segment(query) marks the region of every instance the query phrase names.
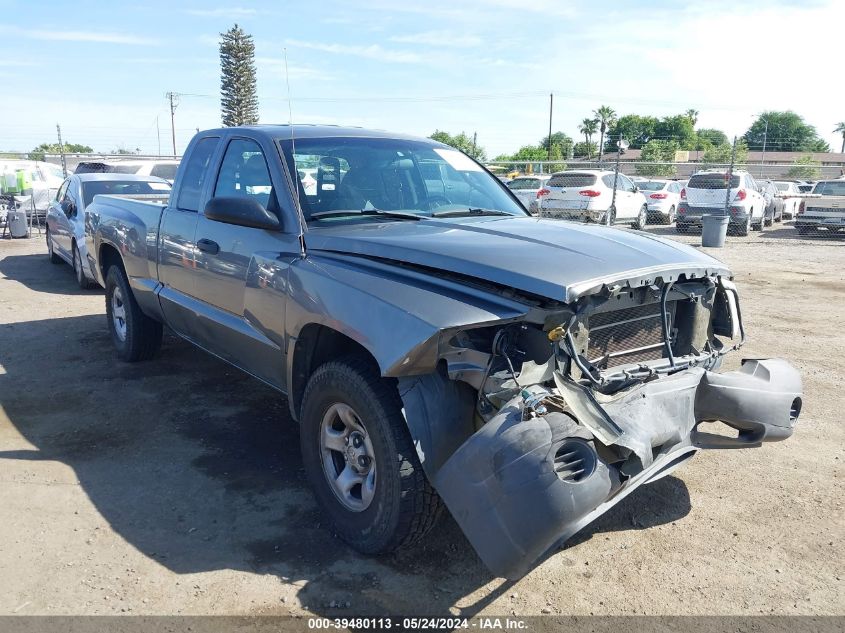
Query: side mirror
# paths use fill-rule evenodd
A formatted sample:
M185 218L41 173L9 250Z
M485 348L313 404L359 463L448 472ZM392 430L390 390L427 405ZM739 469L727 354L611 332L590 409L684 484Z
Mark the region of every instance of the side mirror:
M222 223L268 230L278 230L281 226L279 219L273 214L266 210L261 204L251 197L233 196L235 197L215 197L209 200L205 207L204 212L206 218Z

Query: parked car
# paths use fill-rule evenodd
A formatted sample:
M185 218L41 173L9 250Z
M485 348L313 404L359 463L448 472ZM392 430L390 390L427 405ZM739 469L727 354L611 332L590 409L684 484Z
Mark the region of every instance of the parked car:
M79 286L84 289L95 283L96 276L93 271L85 237L86 209L96 195L102 194L161 202L168 201L171 186L166 180L148 176L138 176L126 174L112 174L87 173L72 175L61 185L47 212L46 221L46 241L50 261L55 264L66 262L72 266Z
M180 160L174 159L136 160L124 159L105 159L101 160L83 161L78 164L75 173L81 174L86 173L119 173L158 177L173 183L177 172Z
M506 184L523 205L527 209L535 216L538 212L538 193L546 184L551 177L550 175L534 175L520 176L509 181Z
M305 472L336 535L368 555L411 544L425 536L444 502L476 551L495 574L517 579L544 553L580 530L641 485L668 474L702 448L750 447L790 437L803 400L798 372L783 359L746 359L738 371L716 373L722 358L746 341L737 292L728 267L698 250L672 240L604 226L588 226L529 216L510 190L470 157L436 141L354 128L266 125L212 130L197 134L189 145L168 206L99 195L87 211L92 230L86 235L97 279L105 288L107 324L119 358L129 362L150 359L160 347L163 326L285 393L298 430ZM342 177L308 195L296 183L300 157L316 157ZM717 419L739 431L737 436L706 434L706 423ZM605 174L579 172L578 190L592 190Z
M32 206L28 203L20 206L30 216L33 204L36 211L36 217L43 219L51 201L64 179L61 167L42 161L6 159L0 159L0 179L4 178L6 174L13 174L19 170L24 170L32 192Z
M727 202L730 219L729 230L745 237L752 228L763 229L765 213L767 202L760 192L760 188L749 172L737 170L733 171L728 183L728 173L723 170L707 170L695 173L681 191L676 222L676 228L679 233L687 232L692 226L701 227L702 215L725 215Z
M634 182L646 197L648 208L648 220L660 220L663 223L671 225L675 220L677 208L680 198L681 184L675 181L642 179Z
M778 196L783 199L784 203L783 213L786 218L794 219L797 214L802 198L798 183L790 181L775 181L774 183L778 190Z
M803 235L819 233L827 234L840 232L845 230L845 180L841 179L818 181L815 185L810 196L806 197L800 204L796 218L795 226L799 233Z
M778 195L778 189L772 181L765 180L759 183L760 191L766 201L765 216L764 222L766 226L770 226L776 222L782 222L784 213L784 208L785 204L783 198Z
M555 218L608 224L612 225L626 223L637 229L642 229L646 225L648 210L646 199L632 180L623 174L611 171L595 170L572 170L555 173L538 193L538 212L541 217ZM613 192L615 179L617 177L615 202Z

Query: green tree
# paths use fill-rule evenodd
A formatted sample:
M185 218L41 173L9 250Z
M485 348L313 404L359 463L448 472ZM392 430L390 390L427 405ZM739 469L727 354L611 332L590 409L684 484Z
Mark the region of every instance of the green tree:
M693 124L689 117L685 114L662 118L656 125L654 132L654 137L660 140L672 140L677 141L681 149L687 150L695 148L696 140L696 135Z
M636 168L638 174L649 176L673 176L676 172L676 167L673 163L676 153L680 148L679 142L672 140L651 140L643 146L640 158Z
M221 39L219 49L221 68L221 99L222 121L224 126L250 125L258 122L258 101L256 84L255 49L252 37L235 24L233 28L220 35Z
M590 158L597 153L597 144L593 142L587 142L585 141L576 143L573 147L573 157L585 157Z
M593 112L594 118L599 121L600 136L599 149L599 160L603 160L604 148L604 140L608 127L616 120L616 112L608 106L602 105Z
M596 119L586 118L582 120L582 121L578 129L581 134L584 134L585 140L584 144L576 144L575 147L582 145L582 148L588 152L587 154L588 158L591 157L590 149L596 145L591 142L593 136L598 130L598 122ZM845 139L845 131L843 134L843 139ZM575 151L573 147L573 152Z
M613 122L608 129L607 135L608 139L607 147L608 151L615 147L615 143L621 134L622 138L629 142L630 149L640 149L654 137L658 120L656 117L631 114L622 116Z
M568 158L571 154L573 147L573 139L564 133L559 131L552 134L551 139L551 159L556 160ZM539 146L545 150L548 158L549 142L549 137L547 136L540 141Z
M701 150L705 150L709 147L722 145L730 142L729 141L725 133L717 129L702 128L696 132L696 144L694 149Z
M697 123L698 118L699 114L699 111L694 109L687 109L684 114L691 122L694 128Z
M815 180L821 177L820 162L814 160L811 155L805 155L795 160L792 167L787 171L787 177L791 178L809 180Z
M480 161L486 160L486 153L483 147L474 143L472 138L463 132L453 136L445 131L436 130L429 138L455 148Z
M705 168L718 166L719 167L731 164L732 146L729 142L705 149L702 159ZM742 138L737 141L735 165L743 165L748 163L748 146Z
M58 143L42 143L29 152L28 157L31 160L43 161L45 158L45 154L57 154L61 153L61 149ZM68 154L85 153L92 153L93 149L89 146L75 143L63 143L64 153Z
M845 153L845 121L838 123L833 131L842 135L842 142L841 153Z
M801 116L791 111L768 111L761 114L744 135L745 140L749 148L758 151L762 150L765 137L767 151L805 152L810 151L829 151L829 146L819 137L815 128L807 123Z

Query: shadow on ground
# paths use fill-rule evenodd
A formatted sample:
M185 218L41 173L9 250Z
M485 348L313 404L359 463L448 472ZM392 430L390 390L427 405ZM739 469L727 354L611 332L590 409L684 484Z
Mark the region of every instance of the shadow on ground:
M405 552L376 559L359 556L334 537L314 501L303 474L297 431L282 395L173 336L167 336L160 356L154 361L130 365L117 362L102 315L30 321L0 326L0 346L5 373L0 373L0 404L11 422L36 450L0 450L0 464L5 460L52 460L71 466L87 496L111 528L138 551L178 574L226 569L273 574L288 581L304 580L300 600L312 611L326 615L405 613L445 613L459 601L463 615L474 615L512 586L490 576L453 520L446 514L424 545ZM575 538L576 544L600 533L643 528L680 519L690 511L689 495L683 482L670 476L635 493ZM26 267L41 265L26 255L3 270L25 280L38 276ZM75 282L70 274L59 289L66 294ZM482 596L467 606L467 598L483 586ZM328 606L349 601L352 607L339 611ZM45 280L40 292L60 282Z
M31 290L42 293L59 293L63 295L82 295L102 293L102 288L96 287L90 290L82 290L76 283L73 268L65 263L57 264L52 264L49 259L45 245L43 254L10 255L0 259L0 274L9 279L19 282Z

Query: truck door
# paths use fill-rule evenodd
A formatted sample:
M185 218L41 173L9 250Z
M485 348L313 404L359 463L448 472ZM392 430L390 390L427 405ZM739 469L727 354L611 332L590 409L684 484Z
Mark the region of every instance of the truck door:
M159 293L159 298L165 318L169 326L181 334L190 337L195 320L196 308L199 303L195 297L194 277L196 266L196 256L194 242L198 213L213 155L220 142L219 137L205 137L197 140L188 151L179 183L161 220L158 245L158 274L162 287Z
M197 266L194 276L196 292L203 305L195 333L201 346L275 386L285 388L284 322L288 267L301 253L299 223L291 223L292 214L283 212L280 203L291 204L280 166L278 150L271 145L263 147L254 139L234 137L227 143L210 197L221 198L251 197L281 220L281 230L270 230L236 225L208 219L203 212L199 214L195 238Z

